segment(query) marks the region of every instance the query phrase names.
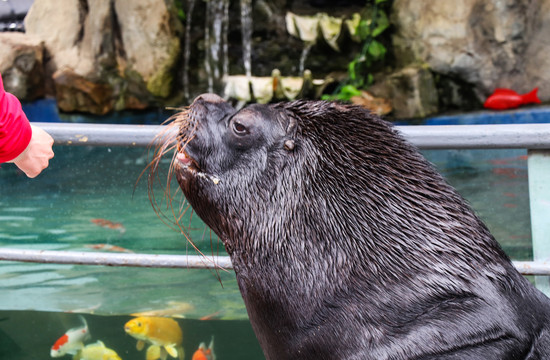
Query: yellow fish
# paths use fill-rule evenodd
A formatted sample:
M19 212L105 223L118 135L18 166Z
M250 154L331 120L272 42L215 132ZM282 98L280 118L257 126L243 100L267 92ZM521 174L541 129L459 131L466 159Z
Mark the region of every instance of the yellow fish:
M141 351L147 342L151 344L146 351L146 360L155 360L160 359L165 360L168 354L174 358L179 357L180 360L184 360L184 351L182 345L182 331L179 325L174 319L161 317L153 317L139 316L127 322L124 327L126 333L137 339L137 349Z
M103 342L99 341L95 343L86 345L74 355L73 360L122 360L115 351L111 349L106 347Z

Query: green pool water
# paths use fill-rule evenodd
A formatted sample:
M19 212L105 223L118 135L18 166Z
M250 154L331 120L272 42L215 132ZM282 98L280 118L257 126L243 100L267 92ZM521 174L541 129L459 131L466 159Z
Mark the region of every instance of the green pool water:
M172 254L197 254L182 235L167 226L155 213L148 198L146 179L136 182L147 163L147 151L141 148L55 147L56 155L49 168L36 179L26 179L14 166L4 165L0 179L0 246L36 249L86 251L95 251L91 246L101 244L115 245L137 253ZM175 307L172 304L189 303L189 309L183 315L190 318L198 318L219 312L218 318L246 319L246 314L232 272L184 269L152 269L17 263L0 263L0 290L6 290L0 301L0 308L20 310L34 309L45 311L82 311L100 314L124 314ZM190 235L201 251L207 254L226 254L216 238L195 216L180 222L189 226ZM103 219L122 225L107 228L94 224L93 219ZM173 203L182 199L178 195ZM168 220L171 212L166 210Z
M207 342L215 334L217 359L261 359L262 355L251 329L233 272L184 269L149 269L0 262L0 359L49 359L49 348L74 320L77 313L84 314L88 320L94 341L101 340L116 350L123 359L145 359L145 354L135 351L135 342L122 329L130 314L149 311L159 311L177 318L183 328L188 360L199 342ZM155 213L150 203L145 178L135 184L148 162L147 149L141 148L55 146L56 155L48 169L36 179L28 179L11 164L3 164L0 170L0 246L25 249L96 251L89 246L100 244L116 245L137 253L170 254L197 254L182 235L165 224ZM511 257L516 260L531 259L531 241L528 198L526 152L521 150L470 151L428 151L424 153L473 206ZM189 227L189 234L200 250L208 254L226 255L217 238L194 216L180 221ZM97 226L92 219L103 219L122 224L113 229ZM182 200L178 192L172 205L177 208ZM166 210L167 220L172 215Z

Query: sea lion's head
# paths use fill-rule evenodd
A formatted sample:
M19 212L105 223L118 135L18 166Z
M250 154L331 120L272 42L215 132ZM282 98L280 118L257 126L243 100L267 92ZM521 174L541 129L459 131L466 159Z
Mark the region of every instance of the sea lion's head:
M213 94L205 94L197 97L183 115L184 120L180 124L177 151L173 164L177 180L186 197L197 214L223 239L227 238L244 219L247 211L261 211L253 203L266 201L265 197L273 195L273 187L278 183L274 179L284 172L285 164L290 160L289 155L295 148L296 121L288 113L277 107L265 105L252 105L238 111L220 97Z

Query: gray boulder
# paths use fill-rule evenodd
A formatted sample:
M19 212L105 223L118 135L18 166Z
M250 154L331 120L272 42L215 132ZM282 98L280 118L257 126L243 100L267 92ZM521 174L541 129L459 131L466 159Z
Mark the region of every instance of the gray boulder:
M43 44L40 39L17 32L5 32L0 34L0 73L2 76L5 89L16 96L22 101L30 101L40 97L44 96L43 50Z
M396 27L396 32L393 39L396 58L401 67L413 63L427 64L433 72L461 80L471 85L481 102L498 87L508 87L520 93L528 92L538 85L540 98L544 101L550 99L550 60L547 55L550 50L548 36L550 29L550 0L533 1L529 0L471 0L449 1L414 0L395 0L392 20Z
M66 111L79 111L103 114L112 110L133 109L140 109L161 103L172 94L172 78L178 58L180 42L179 37L180 25L172 11L164 0L115 0L111 1L91 0L86 1L74 0L35 0L25 20L27 33L37 37L44 42L47 54L45 66L47 77L54 81L49 87L56 95L60 109ZM102 96L98 96L98 89L104 92Z

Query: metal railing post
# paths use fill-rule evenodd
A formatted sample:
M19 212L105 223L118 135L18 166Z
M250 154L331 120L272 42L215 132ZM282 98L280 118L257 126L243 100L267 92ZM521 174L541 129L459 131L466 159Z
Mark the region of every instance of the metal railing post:
M528 176L532 237L533 256L535 261L545 261L550 259L550 150L528 150ZM535 282L537 287L547 295L550 296L550 278L545 276L535 276Z

